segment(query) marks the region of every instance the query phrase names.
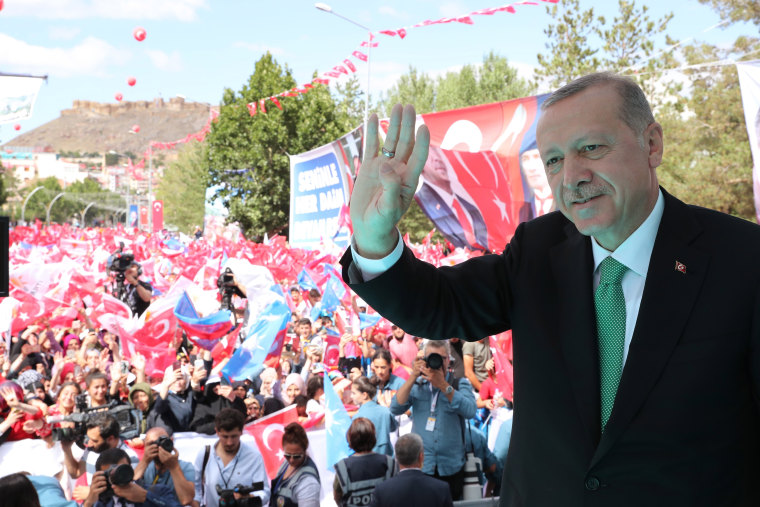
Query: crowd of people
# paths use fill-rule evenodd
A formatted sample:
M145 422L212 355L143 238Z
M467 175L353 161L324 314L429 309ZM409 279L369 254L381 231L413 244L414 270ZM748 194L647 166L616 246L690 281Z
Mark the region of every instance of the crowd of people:
M426 342L393 325L349 329L339 338L337 363L331 367L324 364L329 335L337 333L333 314L323 312L314 322L310 318L312 307L319 302L320 292L295 285L287 287L293 312L278 364L262 368L253 377L231 382L218 373L222 364L185 337L176 343L177 359L160 375L146 371L146 359L137 353L125 361L120 337L93 324L83 311L69 328L57 329L44 319L11 337L9 348L0 340L0 445L24 439L38 439L62 448L61 497L86 505L113 505L103 495L107 481L114 495L137 505L224 505L225 490L260 485L249 493L232 492L239 501L250 494L274 505L316 505L331 490L339 505L354 505L359 496L366 505L378 480L386 480L395 474L394 445L404 417L425 443L424 472L450 483L452 499L461 498L467 452L475 452L482 461L482 482L496 492L503 463L485 444L483 423L491 409L511 405L488 381L495 373L488 343ZM308 435L298 422L285 427L282 444L284 463L274 479L267 478L257 446L240 442L244 425L295 404L301 423L320 418L325 412L325 382L331 382L354 419L346 438L355 454L338 465L334 484L321 484L318 470L308 452ZM197 456L180 456L171 443L173 435L184 431L217 436L218 443ZM123 461L133 467L131 486L117 486L118 479L100 480L101 471L113 472ZM139 418L126 434L116 415L121 408L133 409ZM353 298L351 307L340 311L371 312L363 301ZM436 415L436 433L424 427ZM431 402L431 386L444 394ZM130 282L150 286L135 276ZM84 447L84 453L77 453L76 444ZM480 390L472 388L483 378Z

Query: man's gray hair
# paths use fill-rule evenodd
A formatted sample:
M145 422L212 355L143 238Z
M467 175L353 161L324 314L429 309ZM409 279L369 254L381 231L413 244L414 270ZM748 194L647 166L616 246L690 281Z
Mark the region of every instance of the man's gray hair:
M445 351L445 354L440 354L445 358L451 358L451 352L450 345L448 340L435 340L427 339L424 345L423 351L430 347L436 348L439 350Z
M418 434L412 433L408 433L402 436L396 441L395 450L396 458L400 466L409 467L418 464L419 456L423 451L423 440Z
M610 72L599 72L583 76L563 86L554 92L543 102L541 109L546 110L554 104L566 98L570 97L596 85L613 84L622 100L619 114L621 119L637 136L641 136L646 128L655 121L650 105L642 89L633 79Z

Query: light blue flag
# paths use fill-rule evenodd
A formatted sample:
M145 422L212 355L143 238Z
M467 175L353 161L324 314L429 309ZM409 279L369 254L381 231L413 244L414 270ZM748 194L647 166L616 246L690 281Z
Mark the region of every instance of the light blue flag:
M324 389L326 406L325 415L326 438L327 452L326 451L328 469L334 472L334 465L339 461L349 456L353 453L348 444L346 436L351 423L351 419L342 402L338 396L330 380L326 376Z

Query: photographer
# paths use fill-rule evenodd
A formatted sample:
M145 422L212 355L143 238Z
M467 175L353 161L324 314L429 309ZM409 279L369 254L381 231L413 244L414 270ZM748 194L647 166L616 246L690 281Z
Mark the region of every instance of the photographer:
M195 481L195 501L207 507L216 507L220 505L220 492L230 491L240 486L247 488L256 487L251 494L233 493L238 506L250 506L266 504L270 496L270 489L262 456L255 444L244 443L240 441L246 416L234 409L225 408L218 413L215 419L216 434L218 438L215 444L200 450L194 462L195 469L199 472Z
M147 282L138 280L142 270L138 262L132 262L124 274L126 285L126 297L124 302L131 308L133 315L140 316L148 307L151 301L153 290L152 286Z
M181 507L170 487L164 484L157 484L150 486L147 490L133 481L134 472L131 467L129 456L122 449L109 449L100 454L96 462L97 471L93 477L91 487L82 507L142 506L147 507Z
M111 415L107 413L96 413L85 424L88 439L85 450L80 460L76 460L72 453L72 440L62 440L61 445L64 455L64 463L71 478L77 478L86 472L88 484L92 484L92 478L96 468L96 462L99 454L109 449L119 448L126 452L133 464L137 464L139 459L132 449L120 438L120 429L118 421ZM79 486L74 490L74 498L79 501L86 499L88 492L88 488Z
M445 341L427 341L424 350L424 356L416 359L410 377L398 390L392 400L390 408L392 414L399 415L412 408L412 432L422 436L425 450L423 472L448 483L454 500L462 499L464 480L465 450L464 420L472 418L476 411L476 404L470 382L465 378L455 380L449 372L449 343Z
M193 501L194 493L195 469L191 463L179 459L179 451L174 447L172 439L164 428L156 427L148 430L145 436L145 446L143 456L134 471L135 480L142 486L159 485L170 486L178 502L182 505L188 505Z

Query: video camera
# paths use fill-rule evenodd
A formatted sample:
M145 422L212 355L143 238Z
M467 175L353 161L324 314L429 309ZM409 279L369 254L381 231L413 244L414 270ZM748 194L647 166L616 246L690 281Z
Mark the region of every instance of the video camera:
M254 492L263 490L264 486L263 482L256 482L249 486L243 486L239 484L230 489L226 489L217 483L216 490L219 497L219 507L261 507L262 503L261 498L256 496L247 496ZM233 495L237 493L244 496L244 498L236 499Z
M49 416L46 421L51 424L62 422L74 422L74 428L53 428L52 437L53 441L75 442L80 448L84 448L88 421L97 414L106 413L115 418L119 424L120 432L120 438L127 440L139 436L140 432L139 424L140 418L140 412L125 405L118 405L115 400L106 406L87 408L87 394L81 394L76 397L76 405L78 411L68 416Z
M107 483L107 489L100 493L98 498L101 503L106 504L113 498L114 494L112 486L114 485L122 487L130 484L134 478L134 471L130 465L126 464L119 465L112 465L103 472Z
M115 287L113 288L112 295L121 301L126 302L126 288L124 284L125 278L125 273L135 261L134 253L128 251L124 252L124 244L120 241L119 249L112 253L107 260L106 267L108 272L114 273L115 283Z

